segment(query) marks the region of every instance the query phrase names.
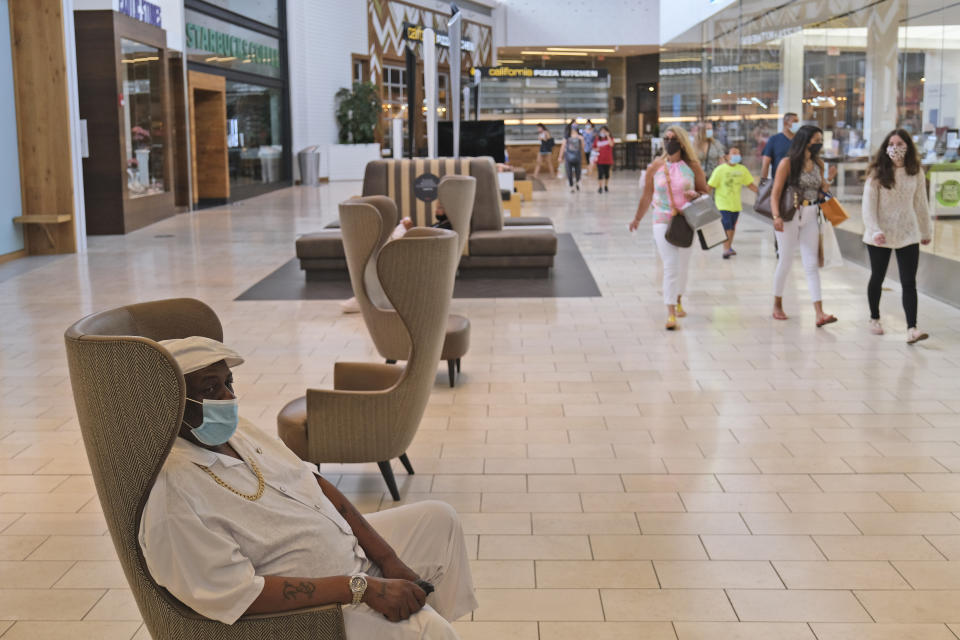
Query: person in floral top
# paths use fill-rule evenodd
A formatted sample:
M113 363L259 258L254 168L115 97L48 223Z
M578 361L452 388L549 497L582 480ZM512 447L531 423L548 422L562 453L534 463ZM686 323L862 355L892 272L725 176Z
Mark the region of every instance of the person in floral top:
M650 211L653 218L653 235L664 266L663 285L663 295L668 314L666 330L674 330L677 326L677 319L687 316L680 299L686 290L692 247L680 248L669 243L665 238L668 224L675 213L682 210L701 195L708 192L706 179L686 132L678 126L671 126L663 133L664 153L650 164L646 171L643 193L635 217L629 226L631 232L637 229L642 218Z

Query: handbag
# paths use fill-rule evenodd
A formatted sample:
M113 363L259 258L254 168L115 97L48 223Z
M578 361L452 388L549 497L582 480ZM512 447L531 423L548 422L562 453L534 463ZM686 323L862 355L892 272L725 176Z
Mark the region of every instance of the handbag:
M780 201L780 212L781 218L785 221L789 221L793 219L799 206L800 198L798 189L791 185L787 185L784 189ZM754 206L754 210L764 216L772 219L772 192L775 179L762 180L758 189L758 194Z
M687 248L692 245L694 236L694 229L691 227L684 214L676 208L673 202L673 198L671 184L669 174L669 170L664 164L664 169L667 187L668 199L671 207L672 215L667 227L665 234L665 240L671 244L680 248Z
M837 226L847 220L849 216L843 207L835 197L829 196L821 205L821 210L826 220L830 222L832 226Z
M683 215L687 218L687 221L693 229L699 229L715 221L720 221L722 217L713 200L710 196L705 195L691 202L683 211Z
M700 245L703 250L708 250L724 243L727 239L727 235L722 223L720 220L715 220L696 230L699 239Z

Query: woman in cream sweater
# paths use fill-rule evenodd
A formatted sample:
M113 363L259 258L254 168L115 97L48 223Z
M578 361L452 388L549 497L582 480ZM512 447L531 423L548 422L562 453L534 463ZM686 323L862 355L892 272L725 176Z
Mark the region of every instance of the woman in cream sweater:
M921 245L931 243L931 227L925 179L914 143L906 131L898 129L887 135L870 167L865 185L862 211L865 229L863 239L868 248L871 266L871 276L868 287L871 332L877 335L884 333L880 320L879 306L882 288L892 251L896 251L902 292L902 300L907 322L907 343L911 344L930 337L917 328L917 298L916 279Z

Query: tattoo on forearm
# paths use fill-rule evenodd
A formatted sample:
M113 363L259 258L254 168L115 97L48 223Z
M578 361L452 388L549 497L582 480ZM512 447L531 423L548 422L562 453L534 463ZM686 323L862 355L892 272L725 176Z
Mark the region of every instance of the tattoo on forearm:
M308 601L313 598L316 587L312 582L303 581L298 584L294 584L288 581L284 581L282 592L285 600L297 600L302 593Z

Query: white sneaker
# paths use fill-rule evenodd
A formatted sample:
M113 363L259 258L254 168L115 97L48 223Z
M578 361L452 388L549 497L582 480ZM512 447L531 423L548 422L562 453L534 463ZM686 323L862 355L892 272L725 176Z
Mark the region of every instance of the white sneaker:
M870 319L870 332L875 335L883 335L884 331L879 319Z
M351 298L340 303L342 313L347 314L359 313L361 310L356 298L352 296Z
M915 327L908 329L907 334L907 344L913 344L920 341L925 340L929 338L929 334L922 332Z
M571 185L570 188L570 193L574 193L576 191L575 187Z

